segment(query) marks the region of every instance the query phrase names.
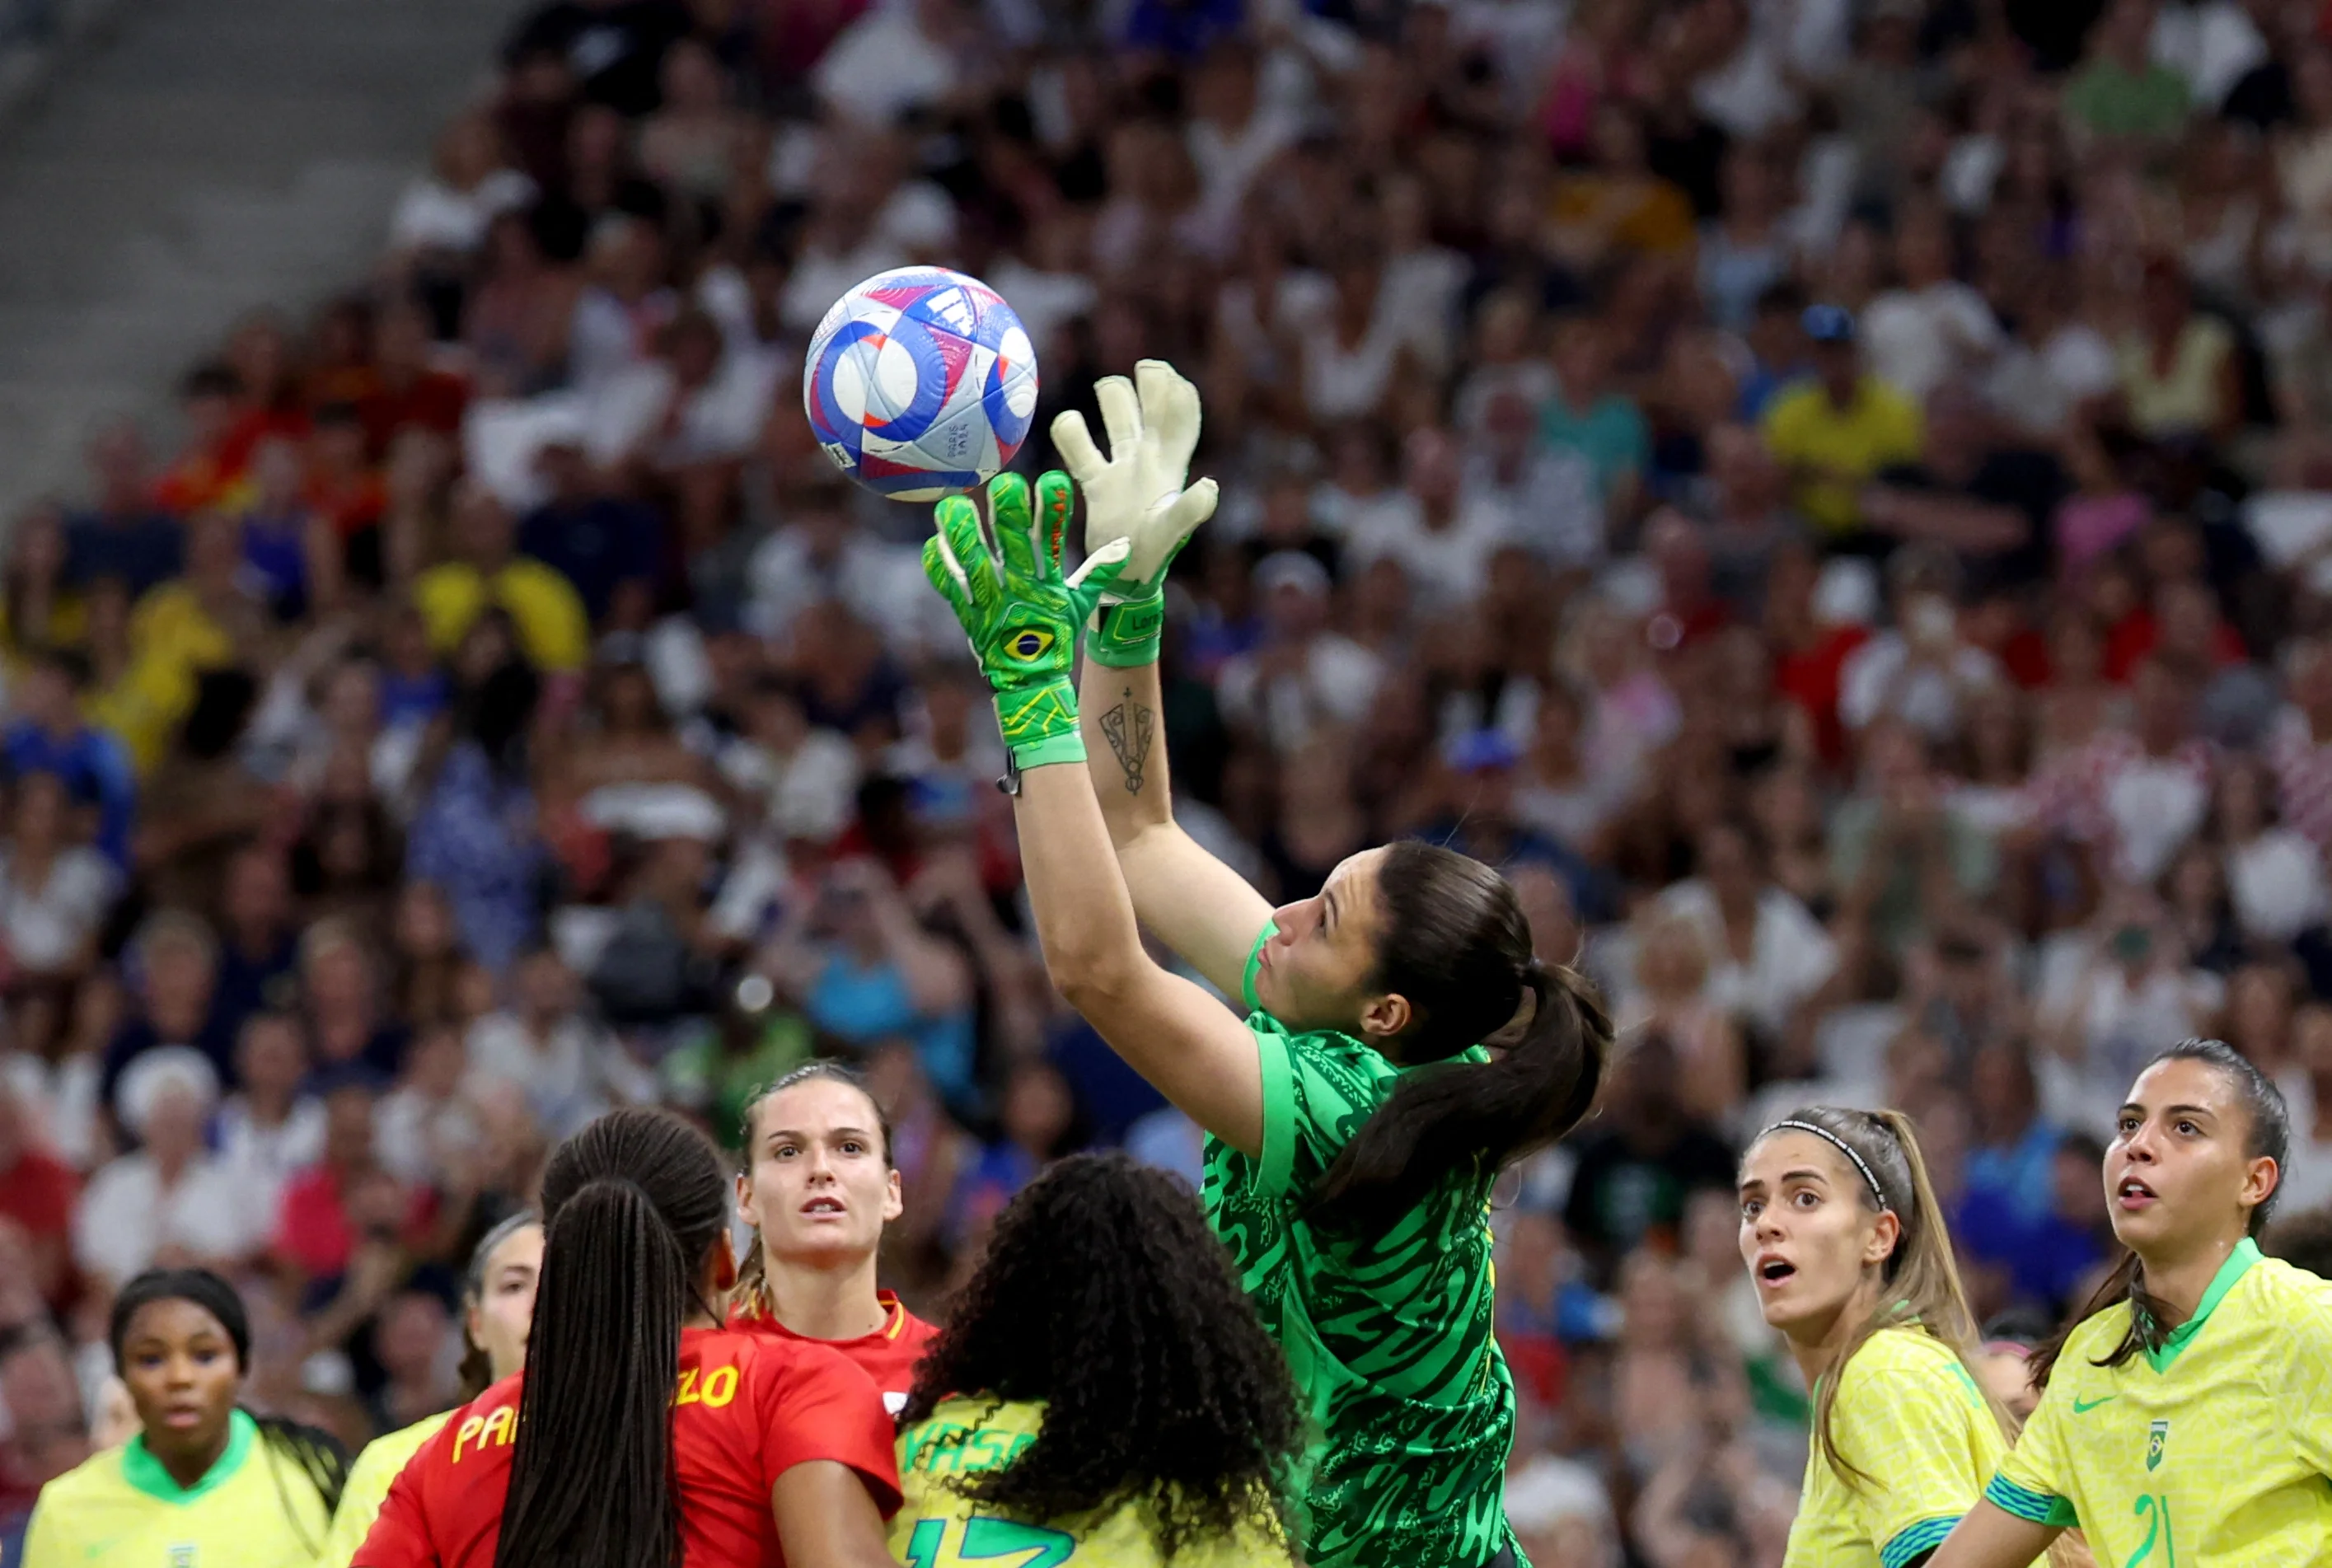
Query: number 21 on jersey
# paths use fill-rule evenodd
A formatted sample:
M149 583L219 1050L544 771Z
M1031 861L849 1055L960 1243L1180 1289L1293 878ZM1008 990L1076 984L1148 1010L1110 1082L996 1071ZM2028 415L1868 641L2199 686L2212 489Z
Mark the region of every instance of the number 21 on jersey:
M904 1552L909 1568L956 1568L960 1564L976 1562L995 1563L998 1568L1056 1568L1069 1562L1075 1551L1075 1539L1066 1533L995 1517L975 1515L961 1523L929 1517L917 1521Z

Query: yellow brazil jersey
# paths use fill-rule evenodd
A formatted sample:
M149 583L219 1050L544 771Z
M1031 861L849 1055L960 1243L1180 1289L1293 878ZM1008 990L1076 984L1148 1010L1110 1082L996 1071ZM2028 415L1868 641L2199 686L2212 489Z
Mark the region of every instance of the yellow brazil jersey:
M1831 1413L1831 1430L1840 1456L1867 1480L1840 1475L1816 1443L1809 1454L1800 1506L1789 1539L1784 1568L1897 1568L1936 1548L1978 1497L2008 1446L1971 1375L1951 1348L1916 1326L1886 1328L1871 1335L1841 1370Z
M1848 407L1838 408L1821 382L1804 382L1777 395L1763 416L1766 445L1780 462L1802 471L1794 500L1800 511L1821 529L1833 532L1852 530L1861 516L1857 489L1888 466L1916 461L1924 445L1924 423L1918 408L1899 392L1875 378L1865 377Z
M23 1568L310 1568L329 1524L323 1500L301 1468L260 1439L254 1421L239 1410L232 1415L228 1445L216 1464L191 1487L181 1488L146 1448L142 1437L98 1455L42 1488L24 1546Z
M965 1568L984 1559L1003 1558L1033 1568L1164 1568L1149 1521L1139 1505L1126 1505L1105 1515L1052 1521L1042 1526L982 1514L978 1504L952 1489L948 1481L1008 1465L1038 1436L1044 1413L1042 1404L957 1398L943 1401L930 1418L902 1433L898 1447L903 1503L890 1525L890 1550L911 1568ZM1294 1568L1285 1543L1259 1526L1224 1541L1186 1543L1173 1558L1174 1568Z
M415 1454L444 1425L452 1411L442 1412L375 1439L363 1449L350 1468L323 1548L317 1560L318 1568L349 1568L374 1523L394 1481Z
M2261 1254L2246 1239L2221 1267L2192 1318L2171 1334L2160 1350L2107 1369L2095 1364L2122 1341L2130 1308L2121 1303L2085 1321L2070 1336L2034 1415L1985 1492L1989 1502L2038 1524L2079 1525L2098 1563L2134 1568L2332 1568L2332 1285Z
M516 558L488 577L466 562L447 562L427 569L415 582L414 596L434 648L449 653L489 605L498 605L510 613L529 659L547 672L569 672L581 668L589 652L590 627L582 603L572 585L557 569L528 558Z

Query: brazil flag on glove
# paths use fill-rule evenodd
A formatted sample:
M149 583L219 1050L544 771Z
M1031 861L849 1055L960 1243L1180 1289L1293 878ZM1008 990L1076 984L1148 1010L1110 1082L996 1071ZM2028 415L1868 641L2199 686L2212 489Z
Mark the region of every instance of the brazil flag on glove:
M1060 550L1074 496L1067 475L1050 472L1037 480L1033 502L1027 482L1011 473L998 475L987 487L988 528L969 496L950 496L935 508L936 534L923 547L924 573L951 607L993 691L1002 736L1019 768L1084 760L1085 753L1078 728L1073 675L1079 630L1124 568L1130 548L1122 539L1089 556L1073 578L1063 578Z

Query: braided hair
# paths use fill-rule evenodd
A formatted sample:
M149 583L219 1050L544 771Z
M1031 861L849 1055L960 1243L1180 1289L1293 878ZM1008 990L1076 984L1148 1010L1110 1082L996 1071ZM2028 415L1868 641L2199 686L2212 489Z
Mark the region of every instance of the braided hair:
M672 1409L683 1326L693 1310L718 1318L696 1291L699 1271L728 1227L728 1181L712 1144L693 1126L665 1111L627 1108L599 1117L559 1146L545 1170L541 1197L546 1248L532 1318L508 1490L497 1542L494 1568L663 1568L681 1562L680 1515L673 1448Z
M992 1402L1040 1401L1046 1406L1040 1435L1004 1468L946 1482L988 1508L1034 1524L1133 1505L1143 1511L1163 1555L1199 1541L1227 1539L1244 1525L1278 1533L1304 1431L1292 1379L1185 1183L1119 1152L1073 1155L1051 1166L1001 1211L982 1262L921 1363L901 1423L923 1421L951 1393L973 1393Z
M234 1286L210 1269L189 1267L146 1270L128 1282L115 1298L109 1323L108 1342L118 1376L125 1372L124 1345L139 1310L159 1302L183 1300L205 1311L216 1320L234 1349L239 1374L247 1376L251 1369L251 1331L247 1313ZM311 1552L321 1545L311 1540L284 1488L282 1472L273 1460L286 1461L314 1490L327 1515L336 1511L346 1483L349 1460L345 1448L327 1431L282 1417L247 1410L271 1458L271 1470L285 1515Z

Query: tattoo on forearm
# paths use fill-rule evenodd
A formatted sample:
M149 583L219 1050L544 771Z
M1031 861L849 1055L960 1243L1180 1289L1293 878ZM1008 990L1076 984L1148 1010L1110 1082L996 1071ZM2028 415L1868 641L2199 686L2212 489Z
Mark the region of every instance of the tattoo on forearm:
M1146 760L1154 734L1154 715L1151 709L1135 702L1130 687L1123 691L1121 703L1102 713L1100 723L1104 736L1120 766L1128 794L1139 794L1146 781Z

